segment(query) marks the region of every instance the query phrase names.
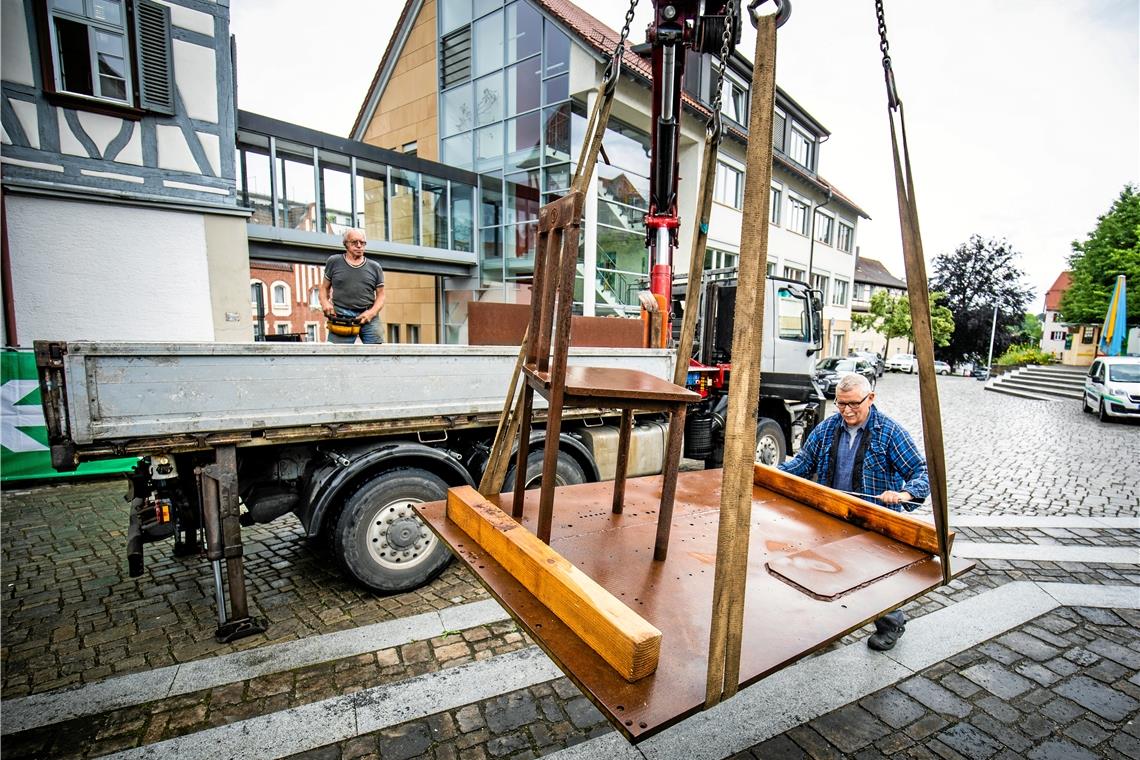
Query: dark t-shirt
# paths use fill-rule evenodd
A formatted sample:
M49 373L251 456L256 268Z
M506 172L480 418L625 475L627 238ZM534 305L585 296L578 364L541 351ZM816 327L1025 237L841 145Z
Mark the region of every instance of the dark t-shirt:
M331 282L333 305L338 308L359 312L369 309L375 302L376 290L384 285L384 274L380 265L373 260L367 259L358 267L351 266L342 253L328 257L325 268L324 277Z

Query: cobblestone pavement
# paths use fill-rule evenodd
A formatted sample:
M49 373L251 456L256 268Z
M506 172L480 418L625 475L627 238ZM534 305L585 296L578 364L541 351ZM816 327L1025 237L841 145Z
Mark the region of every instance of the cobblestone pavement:
M283 642L294 641L488 598L483 590L455 563L434 583L413 592L381 598L341 578L306 542L292 518L245 530L252 613L270 619L270 632L225 646L215 643L210 570L199 558L173 558L160 547L150 547L145 575L128 579L122 555L127 514L120 481L103 481L3 491L3 697L4 701ZM1140 612L1064 606L840 708L801 723L742 752L741 757L1140 758L1140 632ZM1140 517L1140 425L1104 424L1066 402L1043 403L986 393L972 378L940 378L952 511L960 515ZM503 621L252 679L236 676L225 685L112 709L4 736L4 752L15 757L94 757L194 734L388 684L399 684L529 648L532 643L511 621ZM612 731L602 717L567 679L555 678L451 708L436 710L296 755L317 758L521 758L545 755ZM905 606L912 621L1012 582L1077 583L1092 586L1140 587L1140 565L1053 562L1041 560L979 560L976 571ZM959 540L1044 546L1139 547L1140 519L1133 528L975 527L959 529ZM917 434L919 430L915 377L888 374L880 381L878 406ZM863 628L834 643L825 653L860 644L869 631Z

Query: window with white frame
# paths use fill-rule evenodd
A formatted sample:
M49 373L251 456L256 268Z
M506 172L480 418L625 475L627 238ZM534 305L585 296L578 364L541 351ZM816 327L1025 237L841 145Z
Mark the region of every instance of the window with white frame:
M314 287L310 290L309 297L309 306L314 309L320 309L319 287Z
M44 36L48 44L40 53L46 91L63 95L72 95L109 104L170 114L174 111L170 7L149 0L58 0L48 0L42 20L47 26ZM133 20L127 18L133 12Z
M276 322L274 326L275 333L278 335L285 335L290 334L291 329L291 325L287 322Z
M742 200L743 172L722 162L718 162L717 166L713 197L715 201L738 209L741 208Z
M400 343L400 324L387 324L387 342L395 344Z
M275 307L284 307L288 305L288 287L282 283L276 283L272 288L272 305Z
M783 191L782 186L773 183L770 192L770 213L769 220L771 224L780 225L782 207Z
M810 170L814 170L813 162L814 146L814 140L809 133L802 129L798 124L793 121L789 137L789 149L787 153L793 161Z
M841 251L850 253L853 247L854 227L840 220L838 224L837 248Z
M705 262L705 270L737 267L739 258L738 254L716 249L711 247L706 249Z
M827 299L829 279L827 274L813 273L812 276L812 288L822 292L821 301L825 303Z
M869 285L858 283L854 283L852 291L852 297L854 301L859 301L864 302L869 301Z
M815 213L815 238L817 241L830 246L832 241L834 222L834 218L828 214L818 211Z
M256 307L260 301L263 307L265 304L264 298L265 288L264 283L258 280L250 280L250 300L251 306Z
M727 73L723 82L721 112L739 125L747 126L748 122L747 89L744 85L738 82Z
M832 299L831 304L837 306L846 306L848 297L848 282L837 277L834 281Z
M800 282L806 282L806 271L796 267L785 265L783 268L783 277Z
M787 228L802 235L808 235L809 211L809 203L805 200L799 197L789 193L788 202L789 211Z
M838 331L832 333L830 341L830 356L845 356L845 332Z
M770 277L775 275L776 267L775 262L769 261L766 267L766 275Z
M317 335L318 323L314 322L306 322L305 325L306 341L311 342L316 342L318 339Z

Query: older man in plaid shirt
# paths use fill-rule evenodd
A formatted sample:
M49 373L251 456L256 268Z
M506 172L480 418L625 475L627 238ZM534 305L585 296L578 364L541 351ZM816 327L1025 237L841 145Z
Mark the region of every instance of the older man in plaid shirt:
M815 428L794 458L779 465L779 469L803 477L812 478L822 485L853 494L896 511L913 510L930 492L926 463L910 435L902 426L873 407L875 395L864 375L848 374L841 379L836 388L836 404L838 411ZM891 649L905 630L905 615L900 609L875 621L877 631L868 640L869 647L881 651Z

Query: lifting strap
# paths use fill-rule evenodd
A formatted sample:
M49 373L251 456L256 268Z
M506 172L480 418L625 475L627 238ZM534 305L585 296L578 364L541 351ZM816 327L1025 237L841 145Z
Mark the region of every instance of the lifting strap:
M929 294L906 131L903 106L898 96L887 42L882 0L876 0L876 11L888 101L888 111L905 270L919 376L919 385L924 442L935 527L944 584L949 583L951 578L946 475L941 417L935 370Z
M737 293L732 342L733 366L725 424L724 465L718 532L706 690L706 709L734 695L738 689L743 618L747 575L759 384L768 240L774 106L777 16L753 16L757 31L745 183Z

